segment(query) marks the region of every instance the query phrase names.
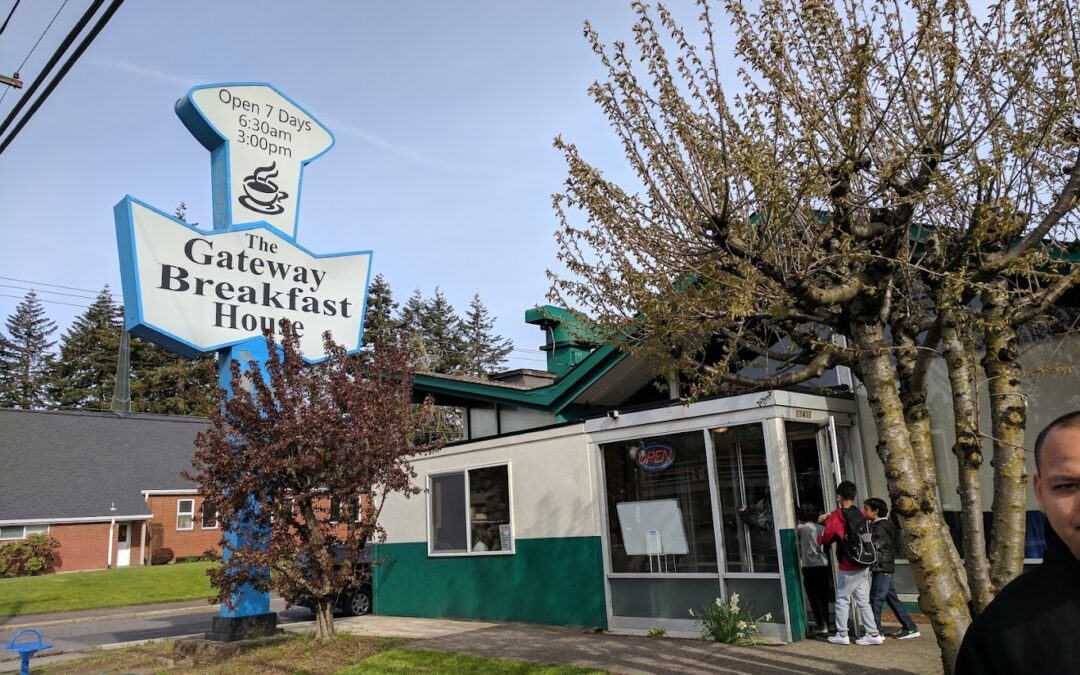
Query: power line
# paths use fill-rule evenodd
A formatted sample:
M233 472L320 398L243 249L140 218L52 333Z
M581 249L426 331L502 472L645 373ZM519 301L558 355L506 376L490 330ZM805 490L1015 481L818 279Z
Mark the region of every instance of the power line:
M44 302L49 302L55 304L65 305L83 308L89 308L89 305L85 305L66 302L44 298L40 298L38 299ZM0 293L0 296L13 298L21 300L25 297L6 293Z
M16 78L19 77L19 73L31 57L45 35L49 30L64 8L69 0L64 0L60 7L54 15L46 27L42 32L18 68L16 69L14 74ZM20 3L16 2L2 28L0 28L0 33L2 33L15 9ZM0 98L0 104L10 90L9 87Z
M5 150L34 115L106 25L124 0L114 0L104 12L49 83L8 135L0 144L0 155ZM0 127L0 135L6 130L15 114L43 80L44 72L36 80L24 96L20 98L19 103ZM50 60L46 68L50 69L70 44L69 38L74 38L73 34L69 33L64 42ZM91 9L96 10L103 0L96 0ZM88 15L84 14L77 28L81 31L83 23L82 19L87 19Z
M31 287L27 287L11 284L0 283L0 287L28 291L32 291L36 293L47 293L51 294L71 297L88 300L93 300L93 298L78 294Z
M16 0L13 6L9 12L0 29L0 34L2 34L7 27L14 13L20 4L21 0Z
M45 286L88 293L96 295L100 293L100 290L95 290L50 283L3 276L0 276L0 280L11 281L23 284L28 284L34 286ZM110 295L117 296L118 294L110 292Z

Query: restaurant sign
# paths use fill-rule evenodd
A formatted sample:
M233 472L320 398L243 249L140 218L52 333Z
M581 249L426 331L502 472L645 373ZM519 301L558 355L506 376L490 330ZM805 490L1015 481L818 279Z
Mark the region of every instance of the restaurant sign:
M275 330L283 318L296 329L305 359L313 363L325 358L322 335L326 330L351 353L360 348L371 255L370 251L318 255L295 243L303 168L333 146L333 135L309 113L271 85L260 83L198 85L176 104L177 114L195 137L211 152L214 230L197 228L128 195L114 208L124 296L126 330L186 356L221 350L262 336L264 329Z

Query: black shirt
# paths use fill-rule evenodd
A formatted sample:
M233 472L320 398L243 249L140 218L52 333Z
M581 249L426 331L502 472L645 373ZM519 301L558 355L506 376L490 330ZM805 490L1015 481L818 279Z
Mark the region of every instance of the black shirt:
M957 659L956 675L1009 674L1015 673L1052 674L1080 673L1080 562L1051 529L1047 528L1047 547L1043 562L1039 567L1021 575L1005 586L981 615L977 617L967 631Z

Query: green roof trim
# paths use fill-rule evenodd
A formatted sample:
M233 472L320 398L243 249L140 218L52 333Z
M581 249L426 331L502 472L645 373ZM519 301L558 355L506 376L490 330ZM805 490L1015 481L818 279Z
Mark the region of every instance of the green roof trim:
M526 390L479 382L465 381L428 374L417 374L414 379L414 391L430 394L438 398L440 394L456 398L489 403L501 403L545 411L557 416L572 403L575 398L591 386L612 368L626 357L626 353L611 345L605 345L595 350L553 384Z

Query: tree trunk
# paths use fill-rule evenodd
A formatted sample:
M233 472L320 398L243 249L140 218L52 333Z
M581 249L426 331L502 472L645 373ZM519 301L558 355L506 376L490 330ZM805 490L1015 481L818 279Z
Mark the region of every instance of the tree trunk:
M993 441L994 493L992 508L991 546L990 555L991 579L996 592L1022 572L1026 521L1026 492L1027 474L1025 464L1026 403L1021 388L1021 368L1017 360L1016 332L1003 318L1004 300L995 290L984 294L984 304L990 316L990 323L985 333L986 353L983 364L988 380Z
M974 612L979 614L994 597L987 557L979 470L983 460L978 428L974 371L974 361L971 354L970 343L962 338L954 317L946 312L943 316L942 340L952 394L955 436L953 451L958 461L959 481L958 491L961 501L961 514L964 548L964 564Z
M920 606L932 623L947 674L952 672L963 636L971 620L961 583L947 552L951 543L939 527L932 513L932 503L921 477L905 421L903 408L897 389L897 374L890 360L882 326L872 316L868 322L852 321L853 344L859 351L859 368L874 416L892 504L900 516L907 557L920 592Z
M331 639L334 635L334 596L324 598L317 599L315 610L316 620L316 631L315 636L317 641L323 641Z
M947 541L947 552L966 599L970 601L970 594L964 562L953 542L951 531L945 520L938 496L937 470L933 449L929 410L927 404L927 379L925 369L929 364L921 364L914 338L899 335L900 346L897 350L897 366L900 376L900 395L910 439L923 482L926 488L926 497L930 504L931 514ZM934 348L934 345L923 345L924 348Z

